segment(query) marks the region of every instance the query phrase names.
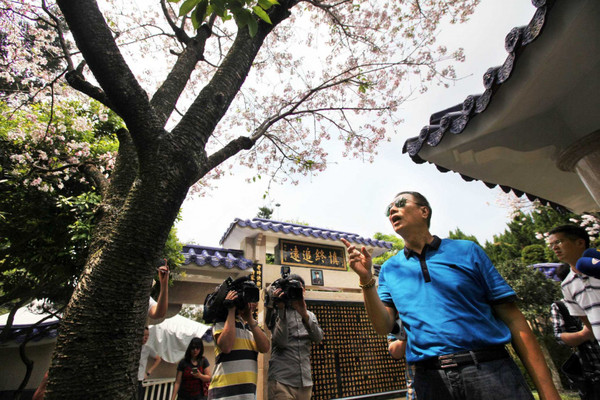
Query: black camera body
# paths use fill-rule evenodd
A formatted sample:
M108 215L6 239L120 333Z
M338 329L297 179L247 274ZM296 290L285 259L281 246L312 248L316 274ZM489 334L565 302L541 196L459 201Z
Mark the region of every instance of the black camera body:
M266 317L265 319L267 326L272 331L276 323L277 313L273 310L277 303L283 302L287 308L291 305L292 301L303 300L304 292L304 283L298 275L290 275L290 268L282 265L281 272L281 278L275 280L266 290L265 295ZM281 296L275 296L273 292L277 289L281 289L284 294Z
M255 303L259 301L260 292L256 284L248 278L243 280L238 279L235 281L231 282L229 290L234 290L237 294L237 298L234 300L225 300L224 303L225 307L229 308L231 305L233 303L237 309L244 309L248 303Z
M287 303L297 300L303 300L303 285L301 281L288 277L283 277L278 279L271 284L274 289L281 289L283 293L283 296L274 299L275 301L279 300L284 301Z
M233 305L238 309L244 309L248 303L255 303L259 301L260 293L259 289L249 276L245 276L233 280L230 276L211 293L205 298L204 307L203 318L205 322L210 323L225 321L227 317L228 309ZM237 298L233 300L224 299L231 290L237 292Z

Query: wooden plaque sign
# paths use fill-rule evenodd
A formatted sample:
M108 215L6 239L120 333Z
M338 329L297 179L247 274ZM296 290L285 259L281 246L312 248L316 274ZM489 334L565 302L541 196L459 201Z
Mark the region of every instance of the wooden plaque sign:
M346 251L345 247L341 246L340 247L319 245L308 243L280 239L278 257L279 264L284 265L327 269L346 270L346 258L345 260Z

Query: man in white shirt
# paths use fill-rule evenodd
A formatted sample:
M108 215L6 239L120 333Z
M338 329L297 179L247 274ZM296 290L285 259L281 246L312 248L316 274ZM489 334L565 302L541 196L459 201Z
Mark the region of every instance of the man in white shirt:
M553 229L549 232L548 241L550 247L554 252L559 260L568 264L571 270L560 286L570 315L580 317L584 324L583 330L572 334L578 336L574 339L580 343L593 338L600 339L600 289L600 280L582 273L576 269L577 262L590 244L588 233L581 227L573 225L563 225Z

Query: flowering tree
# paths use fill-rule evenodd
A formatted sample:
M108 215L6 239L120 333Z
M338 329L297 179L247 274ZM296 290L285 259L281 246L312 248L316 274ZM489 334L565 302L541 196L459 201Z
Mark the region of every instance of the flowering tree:
M118 144L114 133L122 124L119 118L97 103L83 104L71 101L54 104L52 108L47 104L35 103L16 111L0 101L0 193L0 262L0 308L9 312L6 329L0 332L0 341L9 334L15 312L22 306L35 299L45 299L40 304L48 304L55 310L63 309L70 297L76 281L85 263L88 246L97 217L96 212L109 178ZM173 229L162 256L169 259L172 266L182 262L181 248Z
M116 150L117 142L113 133L118 122L114 116L110 120L107 113L101 112L98 103L83 108L79 103L69 102L55 107L53 122L48 108L41 104L15 111L0 102L0 190L3 194L0 199L0 305L13 311L35 298L46 299L57 304L65 304L72 292L74 280L79 274L87 256L87 247L95 217L95 207L100 201L100 192L94 188L102 186L111 167L112 153Z
M335 138L339 144L328 145L343 155L373 161L378 143L388 138L399 119L394 116L399 103L411 93L426 90L428 82L443 84L454 75L450 64L438 62L463 59L459 49L452 53L434 44L437 27L445 15L454 23L465 20L479 0L334 0L211 0L161 1L141 10L130 3L66 0L31 2L0 0L4 68L1 77L12 89L3 93L14 108L60 96L88 96L123 118L124 127L116 132L119 142L118 155L99 210L98 222L92 236L87 261L63 319L50 373L47 398L131 398L135 396L136 369L154 265L181 204L191 187L204 188L210 177L218 177L234 164L248 165L259 175L282 181L326 169L328 141ZM50 67L47 60L60 60L60 68ZM22 45L25 34L36 39Z

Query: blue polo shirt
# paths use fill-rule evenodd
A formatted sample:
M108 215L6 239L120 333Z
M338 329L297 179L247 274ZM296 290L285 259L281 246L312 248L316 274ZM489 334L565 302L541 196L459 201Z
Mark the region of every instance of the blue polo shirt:
M406 331L408 340L406 353L407 361L412 363L436 356L469 350L475 350L509 342L511 337L508 327L492 313L492 305L516 300L516 294L500 275L482 249L471 241L462 240L440 239L435 236L433 242L425 246L421 255L407 249L397 254L384 263L380 271L378 295L387 306L396 308Z

